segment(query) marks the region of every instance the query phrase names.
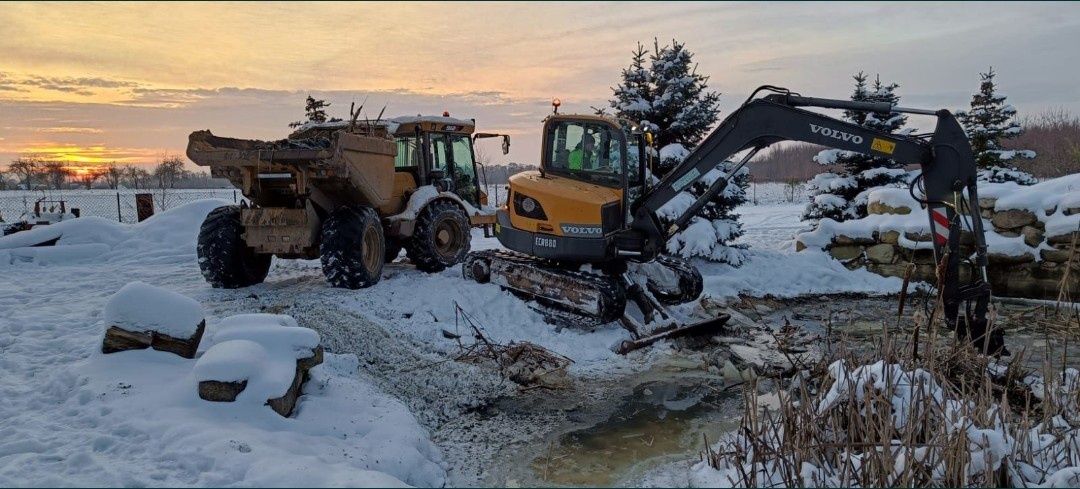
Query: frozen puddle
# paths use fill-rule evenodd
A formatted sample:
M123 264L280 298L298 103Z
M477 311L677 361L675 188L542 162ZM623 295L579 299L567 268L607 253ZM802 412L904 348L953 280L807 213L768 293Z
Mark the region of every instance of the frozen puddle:
M614 486L630 484L658 466L693 459L704 446L704 435L711 440L737 426L742 404L740 388L726 388L719 376L700 372L677 372L659 367L642 374L631 389L568 417L570 421L544 439L505 452L502 457L509 468L503 479L495 482L511 486Z

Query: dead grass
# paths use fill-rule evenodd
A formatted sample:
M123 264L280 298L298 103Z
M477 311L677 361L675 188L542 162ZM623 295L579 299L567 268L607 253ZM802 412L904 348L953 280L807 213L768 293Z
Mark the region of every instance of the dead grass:
M956 342L940 336L940 308L917 310L911 318L898 322L882 320L883 334L872 346L830 333L823 358L787 379L770 379L770 390L779 397L778 407L769 409L756 382L746 388L745 409L740 428L707 448L702 457L713 470L699 471L702 484L722 484L749 487L868 486L1029 487L1035 485L1074 487L1080 484L1080 373L1061 359L1043 358L1041 369L1026 368L1026 352L1018 351L1007 364L977 353L967 342ZM1055 316L1039 323L1048 341L1064 342L1062 355L1067 355L1070 325L1077 315L1076 303L1068 307L1051 308ZM894 334L889 327L898 332L920 331L924 334Z

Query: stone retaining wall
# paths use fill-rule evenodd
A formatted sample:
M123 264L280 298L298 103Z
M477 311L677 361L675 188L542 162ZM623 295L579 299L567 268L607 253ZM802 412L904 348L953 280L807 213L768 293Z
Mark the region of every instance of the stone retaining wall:
M1003 296L1056 300L1063 285L1068 287L1074 297L1080 295L1080 250L1073 249L1080 240L1076 232L1046 237L1044 223L1031 211L1019 209L995 210L995 199L980 199L979 205L982 216L992 224L992 228L986 229L987 239L991 244L988 256L988 276L994 295ZM903 277L909 265L914 264L913 279L932 283L936 281L931 236L924 232L913 232L889 231L873 231L870 236L852 237L842 234L835 235L825 247L828 253L851 269L862 268L884 276ZM1038 257L1029 252L1016 255L994 252L993 233L1005 238L1022 237L1026 245L1036 249ZM868 208L870 215L911 215L913 208L906 206L876 202L871 198ZM964 231L961 236L961 250L967 257L974 252L972 233ZM972 268L964 263L961 268L961 278L966 281ZM1063 210L1065 215L1080 214L1080 207ZM918 218L928 219L923 209L914 209ZM803 249L807 246L799 241L796 248ZM1058 209L1047 209L1048 216Z

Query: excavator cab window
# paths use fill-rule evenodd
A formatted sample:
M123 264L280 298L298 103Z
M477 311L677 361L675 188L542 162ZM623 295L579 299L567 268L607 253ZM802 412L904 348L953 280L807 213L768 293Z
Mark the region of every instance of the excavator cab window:
M599 122L566 120L554 122L545 142L547 154L545 170L572 178L606 186L621 186L625 169L625 139L620 130Z

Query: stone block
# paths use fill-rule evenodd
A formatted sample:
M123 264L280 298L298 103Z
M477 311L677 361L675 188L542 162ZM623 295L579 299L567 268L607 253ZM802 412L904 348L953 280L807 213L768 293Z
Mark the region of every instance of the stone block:
M108 354L122 351L143 349L150 348L152 341L152 335L148 332L135 332L125 330L116 326L111 326L106 330L102 345L102 352Z
M863 249L859 246L834 246L829 249L829 254L836 259L844 261L856 258L862 255Z
M912 212L911 208L904 206L898 206L894 207L884 203L876 201L872 201L868 203L867 210L869 214L878 214L876 215L889 214L906 215Z
M306 373L298 367L296 370L293 381L284 395L278 398L268 399L266 403L270 407L281 416L286 417L290 416L301 393L303 381Z
M1021 230L1021 235L1023 236L1025 244L1032 247L1037 247L1044 239L1044 232L1037 228L1032 226L1024 226Z
M860 245L870 245L875 243L874 238L858 237L850 237L846 235L837 235L832 240L832 244L841 246Z
M185 358L194 358L205 330L205 319L197 326L195 334L188 338L175 338L166 334L157 332L153 332L151 346L155 350L173 353Z
M928 242L932 240L931 234L927 233L917 233L908 231L904 233L905 238L912 241L921 242Z
M884 244L884 243L868 247L865 252L867 259L874 263L883 264L889 264L893 263L896 257L895 247L891 244Z
M1073 252L1070 250L1064 250L1056 249L1052 250L1042 249L1040 252L1041 258L1046 261L1057 263L1064 263L1068 261Z
M1067 246L1072 244L1074 237L1073 235L1077 233L1076 231L1068 233L1059 235L1052 236L1048 236L1046 239L1047 243L1054 245L1065 245ZM1078 237L1076 242L1080 243L1080 237Z
M996 212L991 219L995 228L1014 230L1018 230L1024 226L1031 225L1037 221L1035 214L1027 210L1012 209Z
M887 231L880 234L879 239L882 243L891 244L897 244L899 239L900 233L897 231Z
M234 402L240 393L246 388L248 381L227 382L211 380L205 380L198 383L198 393L200 398L208 401L217 402Z
M1008 265L1023 264L1035 262L1034 256L1029 253L1026 253L1016 256L990 252L988 255L988 261L991 266L997 265L999 266L1003 265L1007 267Z

